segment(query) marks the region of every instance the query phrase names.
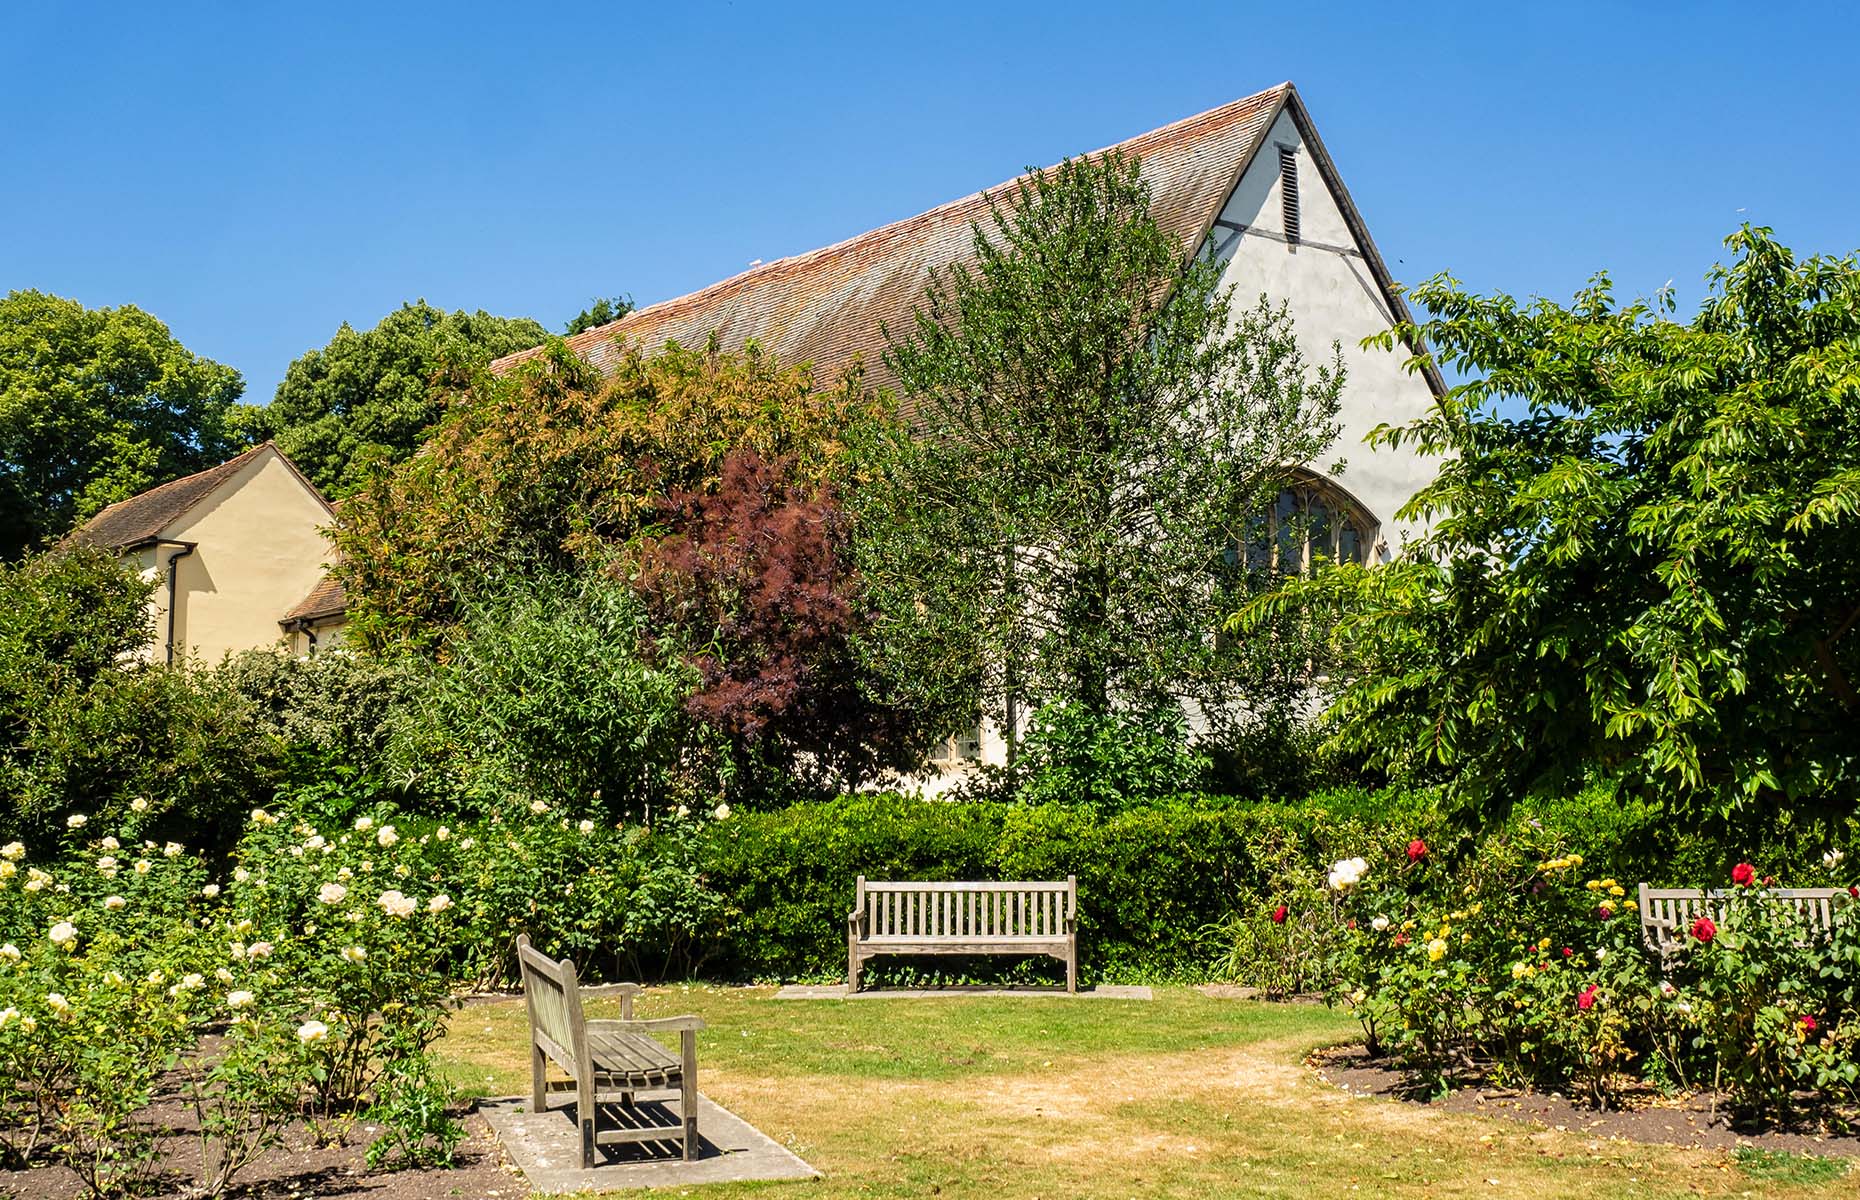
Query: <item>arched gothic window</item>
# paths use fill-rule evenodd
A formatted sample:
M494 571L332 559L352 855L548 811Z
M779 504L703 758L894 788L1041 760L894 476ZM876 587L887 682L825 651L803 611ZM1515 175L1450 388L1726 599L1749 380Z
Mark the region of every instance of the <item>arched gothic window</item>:
M1248 571L1309 575L1321 562L1369 564L1380 560L1379 524L1369 512L1333 482L1307 472L1300 472L1287 487L1281 490L1270 510L1244 523L1242 539L1228 546L1224 557L1231 568L1244 562Z

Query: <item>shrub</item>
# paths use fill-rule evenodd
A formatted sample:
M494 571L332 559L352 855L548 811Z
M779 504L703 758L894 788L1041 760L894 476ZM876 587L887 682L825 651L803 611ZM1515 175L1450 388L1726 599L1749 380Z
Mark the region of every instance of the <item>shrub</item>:
M965 792L971 797L1036 804L1082 805L1107 812L1198 793L1205 782L1211 764L1206 753L1190 743L1186 719L1179 705L1170 704L1140 711L1095 713L1077 704L1054 704L1035 712L1011 765L985 767Z

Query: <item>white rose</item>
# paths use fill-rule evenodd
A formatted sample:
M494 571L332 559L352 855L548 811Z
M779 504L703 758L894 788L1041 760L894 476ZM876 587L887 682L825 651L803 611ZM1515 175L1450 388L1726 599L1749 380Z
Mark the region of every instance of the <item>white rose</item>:
M253 808L251 815L251 819L254 824L262 826L270 826L278 823L278 818L270 814L264 808Z
M120 842L113 836L105 836L100 843L105 850L114 851L120 848Z
M77 938L77 930L73 923L67 920L62 920L55 923L50 929L48 933L49 940L62 948L69 949L75 945Z
M228 1007L235 1010L246 1008L254 1003L255 997L253 993L247 990L236 990L227 995L226 1000Z
M135 861L133 865L133 869L136 874L141 876L145 876L149 874L152 868L150 862L145 859Z
M377 903L387 915L404 918L412 914L417 907L416 901L397 890L383 892L378 898Z
M215 970L214 975L215 979L223 983L231 983L235 979L233 974L228 968L220 967Z
M303 844L305 849L320 849L327 844L326 839L320 834L312 834Z
M725 820L730 816L731 812L730 806L726 803L720 803L715 808L713 814L714 818L719 821Z
M339 883L332 882L321 885L317 897L322 904L333 905L340 903L347 895L347 888Z
M97 864L99 871L107 874L115 872L118 867L118 860L111 856L106 855L98 859Z
M130 806L133 812L142 813L148 811L150 803L146 797L138 797L132 801Z
M540 800L533 800L530 805L530 810L533 814L540 815L548 812L548 805Z
M246 882L250 879L250 873L246 868L238 867L233 871L232 876L235 882L242 884Z
M61 993L52 992L47 994L46 999L47 1005L58 1015L62 1016L67 1015L73 1010L66 996Z
M72 814L67 819L66 823L68 828L75 830L83 828L88 822L88 817L83 814Z
M204 976L198 973L187 973L178 986L185 990L197 990L204 986Z
M216 898L220 895L221 889L219 885L210 883L206 885L200 890L203 897L210 899Z
M350 946L341 951L341 956L352 963L359 964L365 961L367 957L366 950L359 946Z
M460 841L460 848L468 851L475 847L475 839L468 837Z
M0 1029L2 1029L15 1020L19 1019L19 1013L16 1007L8 1006L0 1011Z
M254 961L261 961L270 957L273 952L273 947L271 943L264 941L259 941L251 944L246 951L247 957Z
M1390 923L1389 918L1384 915L1379 915L1371 921L1371 928L1378 932L1385 931L1388 927Z
M323 1041L328 1035L328 1027L323 1022L316 1020L309 1020L298 1027L297 1036L302 1044L311 1044Z
M21 842L13 841L0 848L0 857L10 861L16 861L24 857L25 848Z
M579 833L585 836L593 833L595 828L595 823L589 819L583 819L578 824Z
M374 826L374 822L372 818L367 816L363 816L356 819L353 825L353 829L357 831L364 832L371 830Z
M21 951L13 943L6 943L0 946L0 957L10 962L19 962L22 957Z
M392 824L381 826L377 834L376 839L378 845L383 848L391 847L400 839L396 829Z
M430 898L427 904L427 911L432 914L440 913L452 907L452 902L446 893L439 893Z
M1831 849L1823 855L1822 861L1825 867L1832 869L1837 866L1844 856L1842 852L1838 849Z
M106 910L115 911L122 909L126 906L126 902L125 898L119 895L110 895L104 899L103 906Z
M162 850L165 857L173 858L179 856L183 851L184 847L179 843L171 841L165 844Z
M442 842L449 840L451 833L449 827L442 825L435 831L433 836L438 840Z

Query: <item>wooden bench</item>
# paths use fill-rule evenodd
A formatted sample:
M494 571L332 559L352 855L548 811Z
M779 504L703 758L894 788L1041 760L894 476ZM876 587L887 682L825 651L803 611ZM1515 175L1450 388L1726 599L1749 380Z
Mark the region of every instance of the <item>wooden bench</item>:
M596 1146L620 1143L679 1142L685 1162L698 1156L696 1033L706 1027L700 1017L686 1016L645 1020L633 1020L633 1000L641 989L636 985L619 985L621 1020L586 1019L574 965L570 960L552 961L533 948L526 935L518 936L517 949L531 1028L532 1110L542 1114L558 1101L563 1108L572 1098L580 1131L583 1168L593 1167ZM655 1124L635 1103L640 1092L667 1090L678 1092L680 1125ZM650 1034L678 1032L682 1052L674 1055ZM565 1082L550 1082L547 1067L552 1062L570 1078ZM603 1105L608 1109L614 1128L597 1129Z
M1659 889L1642 882L1638 890L1640 924L1647 947L1665 960L1684 945L1692 924L1701 916L1709 916L1716 922L1723 922L1727 899L1746 889ZM1809 926L1825 931L1832 926L1835 898L1847 894L1843 888L1769 888L1762 893L1765 902L1791 906L1804 916Z
M932 955L985 954L1046 955L1066 963L1066 992L1077 992L1077 888L1075 875L1062 882L873 882L858 876L854 906L848 916L849 992L858 992L863 962L881 955Z

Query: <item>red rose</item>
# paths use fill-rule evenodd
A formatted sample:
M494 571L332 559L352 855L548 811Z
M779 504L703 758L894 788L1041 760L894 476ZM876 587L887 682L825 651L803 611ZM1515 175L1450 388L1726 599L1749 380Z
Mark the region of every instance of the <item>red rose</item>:
M1276 924L1282 924L1286 921L1288 913L1287 906L1282 904L1273 911L1271 919Z
M1415 839L1407 846L1407 855L1410 862L1416 862L1424 858L1428 852L1425 842L1420 839Z
M1860 899L1860 885L1850 885L1848 892L1851 898Z
M1755 881L1755 868L1747 862L1741 862L1733 868L1731 875L1733 882L1739 886L1749 886Z
M1717 930L1715 923L1708 917L1701 916L1691 924L1690 931L1693 937L1702 943L1708 943L1715 937Z
M1611 908L1605 904L1597 908L1596 915L1599 920L1606 921L1612 918L1613 912Z
M1569 958L1573 956L1573 950L1567 946L1562 949L1562 956L1565 958Z
M1404 946L1408 944L1409 940L1408 934L1404 932L1398 932L1394 940L1394 944L1398 947Z
M1776 882L1775 877L1766 875L1763 879L1763 886L1768 887L1773 886Z
M1816 1031L1818 1027L1818 1023L1814 1017L1810 1015L1804 1015L1799 1018L1799 1023L1806 1033L1812 1033Z
M1579 1010L1587 1011L1592 1008L1599 992L1599 986L1591 984L1580 993L1576 1002Z

